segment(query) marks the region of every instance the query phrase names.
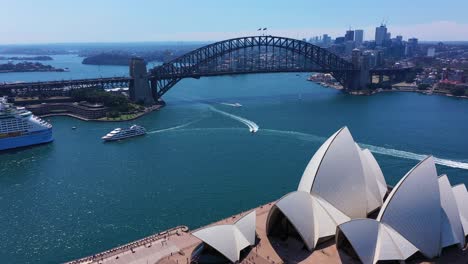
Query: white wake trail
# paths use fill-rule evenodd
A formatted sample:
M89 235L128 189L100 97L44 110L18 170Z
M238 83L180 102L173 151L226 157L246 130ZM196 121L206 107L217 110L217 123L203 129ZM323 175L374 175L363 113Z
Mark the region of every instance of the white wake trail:
M254 122L252 121L239 116L222 111L212 106L209 106L209 108L213 111L223 115L231 118L240 122L244 124L248 127L250 132L256 132L259 130L259 126Z
M364 148L368 148L371 152L384 155L407 159L420 161L427 157L426 155L420 154L399 150L391 149L365 144L360 144L360 146ZM441 165L448 167L463 169L468 170L468 163L467 163L445 159L434 157L435 163Z
M357 143L363 148L368 148L371 152L383 155L412 160L420 161L427 157L427 155L414 153L406 151L386 148L367 144ZM287 131L267 129L262 129L262 132L265 132L273 134L296 137L296 139L306 141L320 142L324 142L326 139L322 137L311 134L293 131ZM448 167L460 169L468 170L468 163L435 157L434 158L435 163L441 165Z
M240 107L243 106L239 103L229 103L224 102L220 103L220 104L228 106L236 107Z
M168 128L147 132L147 134L152 134L165 132L179 129L184 128L193 124L200 121L202 119L198 119L198 120L193 121L180 125Z

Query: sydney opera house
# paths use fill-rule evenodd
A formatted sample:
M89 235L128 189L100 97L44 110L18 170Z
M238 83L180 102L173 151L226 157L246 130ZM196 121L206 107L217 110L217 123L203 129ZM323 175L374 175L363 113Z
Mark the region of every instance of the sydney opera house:
M379 165L369 150L359 148L348 129L344 127L334 134L319 148L306 167L296 190L285 195L278 200L190 232L187 228L174 228L172 234L167 230L161 240L153 239L136 242L126 246L76 261L71 263L151 263L166 264L199 263L321 263L362 263L366 264L381 263L468 263L467 237L468 233L468 194L464 185L451 186L447 175L438 176L433 158L428 157L415 166L393 187L388 187Z
M273 250L281 250L273 245L295 245L312 254L325 244L333 243L339 253L335 259L329 258L330 262L379 263L388 263L417 260L425 261L436 260L445 254L445 249L456 247L462 252L466 245L468 232L468 194L464 185L451 186L446 175L438 176L433 158L427 157L412 169L392 188L388 188L383 174L377 162L369 150L360 148L355 142L348 129L344 127L329 138L318 150L308 164L298 185L297 190L287 194L277 201L271 204L264 221L259 225L255 210L228 224L218 224L197 230L191 234L202 241L192 253L192 259L199 263L241 262L250 263L258 263L253 258L249 258L249 251L258 247L261 243L270 245ZM268 241L261 241L259 237L260 231L265 233ZM286 263L290 262L283 254L282 261ZM299 262L309 263L307 256ZM270 263L278 263L268 257ZM463 257L462 263L467 263L467 259Z

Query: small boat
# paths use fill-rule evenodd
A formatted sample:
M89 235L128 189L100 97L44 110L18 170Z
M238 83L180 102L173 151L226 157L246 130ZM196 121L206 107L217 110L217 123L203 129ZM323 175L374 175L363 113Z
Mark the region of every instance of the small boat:
M72 129L72 130L76 130L77 127L73 126Z
M146 130L142 127L137 125L132 125L131 127L127 128L117 128L113 130L104 136L103 135L102 140L107 141L113 141L120 140L133 137L144 135L146 134Z

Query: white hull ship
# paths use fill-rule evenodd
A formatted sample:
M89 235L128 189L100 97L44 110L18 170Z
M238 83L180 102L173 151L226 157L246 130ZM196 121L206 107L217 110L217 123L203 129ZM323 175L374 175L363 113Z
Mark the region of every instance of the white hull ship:
M128 138L144 135L146 134L146 130L142 127L137 125L132 125L131 127L127 128L117 128L110 132L101 138L105 141L113 141L122 140Z
M52 128L51 124L35 116L23 107L14 107L12 104L8 103L6 97L0 97L0 151L10 149L46 143L53 141Z

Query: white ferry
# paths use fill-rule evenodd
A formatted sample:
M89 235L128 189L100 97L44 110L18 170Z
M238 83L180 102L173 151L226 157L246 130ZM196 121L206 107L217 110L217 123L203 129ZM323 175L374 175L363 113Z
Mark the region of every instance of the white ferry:
M142 135L146 134L146 130L142 127L137 125L132 125L131 127L127 128L117 128L110 132L101 138L105 141L114 141Z
M15 107L11 104L7 102L7 97L0 97L0 151L10 149L45 143L53 141L52 128L51 124L35 116L23 107Z

